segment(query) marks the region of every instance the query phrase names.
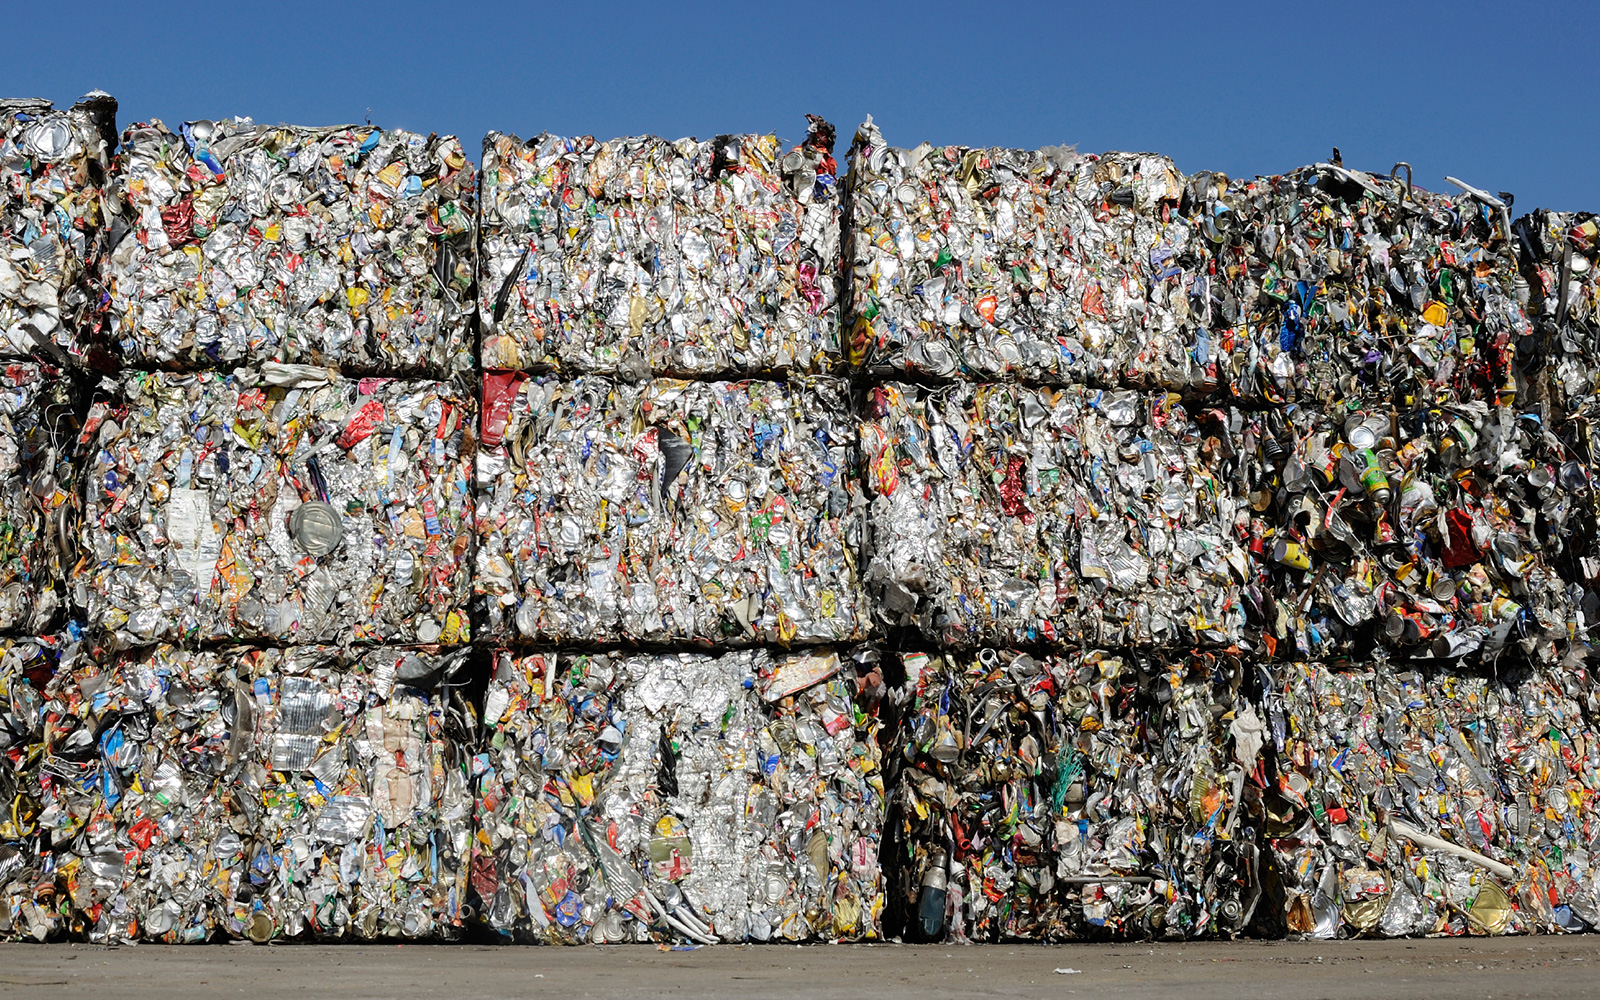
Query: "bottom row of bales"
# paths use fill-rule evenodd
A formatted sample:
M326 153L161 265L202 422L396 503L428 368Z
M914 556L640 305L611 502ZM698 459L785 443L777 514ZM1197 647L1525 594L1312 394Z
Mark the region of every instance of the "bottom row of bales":
M60 933L106 943L143 940L185 942L224 936L262 941L278 937L450 937L461 923L465 855L471 835L473 801L463 756L469 731L451 705L452 682L466 654L380 647L355 653L330 647L193 653L168 646L109 656L68 645L52 677L39 663L57 651L44 644L14 645L5 660L12 712L8 717L11 815L0 873L7 899L0 916L9 935L42 939Z
M908 933L930 939L983 940L1309 935L1314 937L1490 934L1577 931L1600 925L1600 889L1593 859L1599 834L1595 686L1581 660L1481 674L1382 665L1340 669L1303 662L1251 667L1230 656L1209 654L1164 661L1091 652L1057 659L986 650L970 660L906 657L908 687L915 692L898 744L906 757L892 795L891 839L901 837L906 850L894 890L913 905Z
M558 943L909 940L961 941L1534 933L1586 930L1600 923L1600 886L1595 875L1597 741L1593 682L1577 655L1548 667L1446 672L1410 666L1249 665L1228 653L1162 658L1099 650L1049 657L994 649L956 656L856 648L688 654L473 652L413 647L105 651L68 636L4 641L0 680L0 938L102 942L307 939L489 939Z
M182 650L171 645L113 654L45 639L9 643L3 663L6 820L0 831L0 936L14 938L84 937L97 942L381 938L453 940L477 925L526 941L765 940L879 936L884 900L877 848L885 807L876 718L858 708L857 663L835 653L629 656L500 654L486 689L467 690L469 651L419 647Z

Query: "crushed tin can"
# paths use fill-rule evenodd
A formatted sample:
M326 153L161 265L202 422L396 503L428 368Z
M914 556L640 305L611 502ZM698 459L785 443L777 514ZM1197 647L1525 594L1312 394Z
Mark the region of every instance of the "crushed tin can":
M1323 162L1277 176L1235 179L1207 170L1189 176L1182 205L1192 227L1202 235L1193 245L1196 267L1206 275L1195 290L1194 310L1204 317L1215 356L1217 383L1233 395L1271 406L1287 403L1356 409L1387 403L1489 402L1512 396L1527 385L1518 365L1519 345L1532 329L1519 301L1517 262L1502 215L1472 197L1431 193L1400 179L1398 169L1387 177Z
M1596 310L1600 302L1600 228L1591 212L1557 212L1539 209L1517 220L1513 227L1520 271L1517 295L1532 323L1533 333L1520 353L1524 367L1542 367L1557 398L1575 400L1594 395L1597 377L1592 364Z
M32 638L0 639L0 784L0 941L32 940L40 942L65 936L73 926L55 879L58 859L55 842L41 829L40 818L44 808L41 780L46 733L54 724L55 712L47 693L65 647L70 651L74 644L54 635Z
M1259 788L1247 780L1256 767L1263 729L1249 696L1252 681L1238 657L1223 655L1131 659L1100 650L1050 657L986 648L973 654L901 653L908 702L899 742L902 753L886 837L904 848L909 859L892 886L905 932L917 940L954 942L1233 937L1253 927L1263 896L1263 872L1257 841L1261 812Z
M1586 467L1573 459L1576 436L1553 429L1549 406L1537 403L1491 406L1480 401L1400 409L1392 406L1357 412L1294 405L1253 415L1244 437L1248 528L1252 556L1245 593L1259 647L1269 659L1389 658L1419 660L1494 660L1506 652L1550 662L1586 631L1594 610L1581 564L1584 512L1590 503Z
M0 369L0 633L42 633L58 625L68 605L67 577L75 561L82 504L78 437L83 416L76 384L57 368L44 363L12 362Z

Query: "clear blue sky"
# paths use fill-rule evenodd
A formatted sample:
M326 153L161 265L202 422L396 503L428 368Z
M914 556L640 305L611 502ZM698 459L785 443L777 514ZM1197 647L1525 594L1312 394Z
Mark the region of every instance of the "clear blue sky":
M1139 149L1168 153L1185 172L1211 168L1235 175L1276 172L1323 158L1338 144L1348 165L1386 171L1397 158L1414 164L1417 184L1441 191L1447 172L1485 189L1513 191L1518 212L1536 207L1600 209L1600 3L1116 3L833 3L573 2L510 4L394 0L347 5L286 0L261 6L215 0L209 3L13 3L5 6L8 42L0 56L0 94L69 101L97 86L121 100L120 121L249 115L258 120L318 124L366 120L423 131L456 132L473 148L484 131L691 135L771 129L792 140L803 134L805 112L819 113L839 125L841 157L856 123L870 111L890 142L1026 146L1076 142L1082 150Z

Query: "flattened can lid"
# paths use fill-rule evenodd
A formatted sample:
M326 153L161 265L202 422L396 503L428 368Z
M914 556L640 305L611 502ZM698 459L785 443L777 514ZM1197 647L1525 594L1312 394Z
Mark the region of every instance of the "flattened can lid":
M295 542L311 556L321 556L332 552L342 542L343 530L340 515L331 504L318 501L304 502L292 512L289 521L289 531Z
M1348 418L1345 424L1345 431L1346 437L1352 447L1361 450L1371 448L1376 445L1378 438L1374 428L1368 424L1364 415L1357 414Z
M1431 587L1431 593L1434 599L1441 602L1448 601L1456 595L1457 589L1456 581L1452 577L1441 575L1434 582Z

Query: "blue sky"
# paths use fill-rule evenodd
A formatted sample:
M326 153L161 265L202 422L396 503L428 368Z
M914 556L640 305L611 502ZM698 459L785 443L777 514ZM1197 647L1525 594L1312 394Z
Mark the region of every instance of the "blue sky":
M771 129L793 140L803 133L805 112L819 113L839 125L841 158L855 124L870 111L890 142L1027 146L1075 142L1082 150L1137 149L1168 153L1185 172L1211 168L1235 175L1276 172L1323 158L1338 144L1348 165L1385 171L1399 158L1413 163L1418 185L1443 191L1445 173L1491 191L1511 190L1517 213L1535 207L1600 210L1600 4L1554 3L1070 3L658 3L623 2L495 4L464 0L440 5L400 0L349 5L282 0L271 5L143 3L8 4L9 42L0 58L0 94L69 101L96 86L121 100L120 123L159 117L169 122L235 114L308 125L358 121L461 135L473 148L484 131L688 135Z

